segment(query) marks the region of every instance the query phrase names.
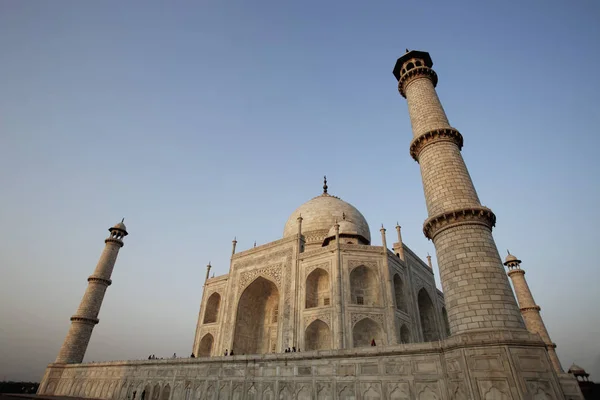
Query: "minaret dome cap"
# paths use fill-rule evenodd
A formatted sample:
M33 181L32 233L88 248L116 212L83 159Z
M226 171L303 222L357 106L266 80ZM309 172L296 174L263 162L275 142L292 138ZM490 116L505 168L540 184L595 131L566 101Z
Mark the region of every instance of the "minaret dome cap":
M400 80L401 73L402 67L404 63L411 59L415 58L420 59L424 62L427 67L431 68L433 64L432 60L429 53L421 51L411 50L413 51L409 51L399 58L398 59L393 70L393 74L397 80Z
M118 230L124 233L123 237L124 236L127 236L128 234L126 227L124 223L124 218L122 221L114 225L113 227L109 228L109 232L111 232L114 230Z
M521 263L521 260L520 260L515 256L509 253L506 257L505 260L504 265L506 265L513 262Z

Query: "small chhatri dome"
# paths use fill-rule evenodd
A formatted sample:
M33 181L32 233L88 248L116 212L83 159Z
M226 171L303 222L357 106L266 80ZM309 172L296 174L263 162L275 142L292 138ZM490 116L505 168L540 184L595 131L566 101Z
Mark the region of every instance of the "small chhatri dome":
M340 224L340 234L345 230L349 233L352 231L355 235L363 237L366 242L370 243L370 230L367 222L363 215L353 206L337 197L327 193L326 182L323 194L312 199L297 208L291 215L285 225L283 236L286 237L296 235L298 231L298 217L302 214L302 233L306 240L306 244L321 244L328 235L336 221Z
M123 217L122 221L116 224L108 230L111 232L114 230L118 230L123 232L125 237L128 234L127 231L126 227L124 223L124 219Z
M338 222L339 230L339 235L350 235L361 236L358 226L351 221L343 220ZM330 229L327 235L328 238L337 236L336 235L335 225L330 228Z
M576 374L580 374L581 375L586 374L586 371L581 367L573 363L570 368L569 367L568 373Z

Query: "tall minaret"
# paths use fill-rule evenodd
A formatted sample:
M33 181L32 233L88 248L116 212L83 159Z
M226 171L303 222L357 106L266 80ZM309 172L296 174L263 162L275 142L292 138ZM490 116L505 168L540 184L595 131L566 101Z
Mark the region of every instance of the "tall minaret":
M438 79L436 74L431 68L433 63L427 52L408 51L397 60L393 73L397 80L400 94L407 99L414 138L410 145L410 154L420 165L428 214L428 218L424 224L424 235L434 242L451 332L457 334L476 330L525 329L521 314L506 275L491 232L497 218L491 210L481 205L469 173L460 152L463 144L463 137L457 130L451 127L435 90Z
M88 286L77 311L71 318L71 326L57 357L55 363L76 364L82 362L94 327L99 321L98 316L107 287L112 283L110 278L120 249L124 244L122 240L128 233L122 219L122 221L109 229L110 235L105 241L105 246L94 272L88 279Z
M556 345L551 339L540 314L541 307L536 305L529 287L524 277L525 271L520 267L521 261L516 257L508 252L504 265L508 268L507 275L511 278L523 318L528 331L535 334L539 334L546 345L550 359L554 368L557 373L563 373L561 365L555 350Z

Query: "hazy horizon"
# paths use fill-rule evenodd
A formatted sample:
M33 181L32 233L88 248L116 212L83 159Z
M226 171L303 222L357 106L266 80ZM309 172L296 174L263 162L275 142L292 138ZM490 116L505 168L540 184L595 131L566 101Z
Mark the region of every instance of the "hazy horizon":
M502 258L507 248L523 261L523 269L565 370L575 361L600 382L600 321L595 228L600 225L599 97L600 79L592 68L600 63L598 43L600 6L595 2L531 1L528 7L470 1L411 3L389 1L340 3L255 1L201 2L114 1L98 2L31 2L0 0L0 77L0 177L3 187L0 211L0 380L40 380L47 364L54 360L105 243L108 228L124 218L130 234L125 239L87 352L85 362L190 355L208 261L216 275L228 273L232 239L237 236L239 251L280 239L287 219L298 206L321 193L323 174L328 176L329 192L358 207L370 225L373 245L381 245L379 226L385 224L388 245L395 240L394 224L402 225L404 242L423 259L431 253L437 282L440 288L434 245L423 236L422 225L427 216L419 168L408 153L412 133L405 100L400 96L391 70L406 48L430 52L439 80L437 90L451 124L464 135L463 154L481 201L498 215L494 235Z

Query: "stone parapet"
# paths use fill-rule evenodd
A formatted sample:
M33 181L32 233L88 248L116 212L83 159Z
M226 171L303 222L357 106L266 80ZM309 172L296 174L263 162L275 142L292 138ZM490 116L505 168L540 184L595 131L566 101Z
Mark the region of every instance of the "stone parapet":
M496 331L456 335L444 341L336 350L224 357L128 361L65 365L49 364L38 394L48 395L125 400L146 391L145 398L163 398L173 400L183 400L187 398L234 399L243 398L268 399L315 399L319 398L354 399L434 399L503 398L524 400L534 398L561 399L578 399L573 382L565 376L558 377L552 370L544 345L537 336L524 331ZM563 390L570 395L565 398Z

